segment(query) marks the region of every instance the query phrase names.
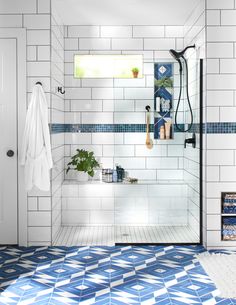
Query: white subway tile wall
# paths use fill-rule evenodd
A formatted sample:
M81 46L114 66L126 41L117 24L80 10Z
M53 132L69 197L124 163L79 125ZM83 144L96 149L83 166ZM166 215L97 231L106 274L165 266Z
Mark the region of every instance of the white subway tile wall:
M183 47L183 27L155 26L106 26L86 27L87 38L84 27L76 26L67 26L65 32L67 36L65 40L66 47L65 52L66 63L65 68L66 89L67 93L66 99L69 106L66 110L66 117L73 118L73 123L78 123L97 124L145 124L145 106L150 105L153 110L154 61L173 61L168 51L171 48ZM68 157L73 154L77 146L94 151L97 158L103 166L114 167L116 163L124 167L128 175L143 180L183 180L183 134L176 134L174 141L154 141L154 146L152 150L148 150L145 145L145 133L94 133L76 134L66 134L65 140L68 147L66 155ZM142 54L144 62L144 77L140 79L83 79L79 81L73 80L73 55L82 51L92 54ZM68 224L79 219L86 222L90 223L92 217L88 211L83 217L76 218L71 211L64 213L63 223ZM128 221L134 224L136 219L131 220L131 213L126 217L118 211L115 211L115 219L124 225ZM156 216L152 219L143 213L144 218L140 219L140 223L146 224L150 221L157 222ZM174 63L175 86L179 86L178 77L178 64ZM162 219L158 222L167 223L168 213L162 215ZM187 220L187 208L180 221ZM97 216L105 221L100 212ZM130 196L131 187L125 195ZM152 111L151 116L152 124L154 115ZM76 177L71 173L68 178ZM110 224L109 212L107 218ZM161 57L158 52L163 52ZM180 115L182 121L184 115ZM96 34L91 36L90 33Z
M236 115L235 108L235 91L236 87L235 82L236 75L235 54L235 40L236 24L235 19L236 13L234 0L224 1L206 0L207 7L206 12L207 13L206 24L207 32L206 36L207 50L206 54L207 60L215 58L217 68L214 70L207 68L207 79L206 86L207 92L205 108L207 120L213 120L217 122L235 122ZM204 234L208 248L225 247L236 247L236 242L225 242L221 241L221 192L235 191L235 183L236 179L235 170L235 153L236 149L235 142L235 134L207 134L205 138L205 156L206 186L203 211L205 216L204 219L205 227Z
M51 91L51 124L57 123L62 124L66 123L64 100L64 95L63 95L57 91L57 87L62 87L64 90L64 26L57 13L54 5L52 5L51 20L51 82L52 86ZM63 132L58 134L52 134L51 137L52 143L54 143L52 152L54 165L52 172L52 192L51 207L52 242L53 244L61 227L61 221L62 217L61 213L62 197L62 184L64 180L64 162L65 155L64 148L65 140Z
M50 79L51 75L50 74L50 37L51 23L50 19L51 15L50 8L50 0L26 0L22 1L13 1L1 3L0 16L0 27L22 27L26 28L27 34L27 94L28 102L30 101L32 89L34 85L37 81L41 81L45 90L49 108L51 108L51 99L50 94L51 90ZM51 245L51 235L52 231L51 224L51 192L40 192L34 189L28 195L28 245Z
M129 185L103 184L98 182L88 183L82 185L75 182L70 182L66 181L62 188L62 225L66 226L85 225L89 226L100 225L112 225L116 224L127 225L176 225L187 226L187 184L151 184Z
M79 123L91 112L104 121L112 121L111 114L115 111L112 119L128 123L131 118L127 113L132 114L132 120L144 119L140 115L147 104L153 105L152 95L153 77L152 65L154 61L170 61L168 49L173 48L181 49L185 45L195 42L202 58L207 58L204 96L204 120L230 122L235 120L236 94L236 75L235 71L236 45L236 24L235 20L236 8L234 0L206 0L206 4L201 0L183 27L149 26L66 26L66 34L63 42L63 30L55 12L51 12L51 0L26 0L18 2L5 1L0 10L0 27L25 27L27 31L27 92L29 101L33 86L37 80L43 83L51 113L50 114L50 123ZM188 222L196 228L197 211L196 207L199 189L198 180L198 164L195 153L199 150L186 149L182 156L183 135L176 133L174 142L168 141L154 141L154 150L146 151L145 145L145 134L124 133L118 134L90 134L55 134L51 137L55 167L52 172L52 192L31 191L28 195L28 245L50 245L60 225L61 213L61 186L64 179L64 164L78 146L94 150L97 157L105 164L114 166L115 160L126 161L133 159L137 162L137 168L129 168L129 174L142 179L155 180L170 175L171 179L184 179L190 182L187 189L188 205ZM220 201L221 191L234 191L236 186L235 168L236 144L235 134L208 134L203 136L204 145L203 156L203 242L209 247L235 247L235 242L221 242ZM125 82L121 80L114 83L110 80L78 80L73 78L73 54L144 54L144 80L132 80ZM100 200L101 210L107 211L107 215L99 213L91 215L79 213L82 221L86 222L96 218L105 219L114 206L114 201ZM160 165L158 158L170 158L172 168L147 168L154 162L156 167ZM64 75L65 73L66 101L60 94L52 93L58 85L64 86ZM153 192L162 192L163 196L169 193L168 189L157 189L150 186ZM41 219L42 215L48 215L38 224L33 219ZM175 73L178 74L178 65L175 65ZM202 47L204 42L206 38L206 48ZM119 89L111 93L113 87ZM135 167L133 162L128 167ZM197 107L193 110L196 116ZM63 114L65 109L66 114L64 119ZM203 27L206 19L206 28ZM62 49L65 44L65 53Z
M194 124L200 124L200 114L199 85L200 75L199 66L200 58L202 58L202 54L205 49L205 2L200 0L198 5L194 11L189 17L184 27L184 45L186 46L195 44L198 50L189 50L186 54L188 58L189 66L189 94L194 117ZM199 137L199 133L196 136L196 148L192 148L192 145L187 145L183 155L183 159L184 179L187 186L188 212L188 224L195 233L199 235L200 229L200 182L199 178L200 172L200 160ZM187 101L185 98L185 117L187 122L190 122L189 110ZM216 114L211 118L214 122L219 120L219 116L216 109ZM186 133L185 137L188 138L192 137L192 133ZM181 153L180 149L178 153ZM216 117L218 120L215 120Z
M55 12L51 10L51 0L25 0L18 2L6 2L1 6L0 13L0 27L25 27L27 31L27 87L28 103L29 103L33 86L37 81L41 81L46 94L49 108L49 119L50 123L64 123L64 98L59 94L55 94L57 86L64 86L64 29ZM51 191L47 192L41 192L35 189L28 193L28 245L50 245L55 237L61 224L61 185L64 179L64 134L51 135L53 161L54 165L52 172Z
M65 26L65 73L66 101L67 107L65 115L65 123L102 124L145 124L145 106L149 104L153 108L153 95L154 53L162 49L166 51L165 61L173 61L169 54L167 49L177 47L175 37L178 37L183 40L183 27L149 26ZM75 133L65 135L65 142L67 146L66 157L70 157L74 152L76 147L83 147L89 150L94 150L96 156L103 165L114 167L117 162L128 171L128 175L141 179L156 180L158 170L166 168L176 170L172 179L182 179L183 175L181 172L183 168L181 160L183 156L183 138L179 133L174 141L154 141L154 150L148 150L145 145L145 133ZM144 62L144 77L140 79L85 79L77 80L73 78L73 64L74 54L84 54L89 54L142 54ZM172 180L171 172L166 176ZM176 158L165 161L171 156ZM153 111L150 119L153 123ZM163 61L163 57L155 59ZM178 68L174 69L178 74ZM144 50L146 46L149 50ZM155 157L160 157L158 161ZM66 158L66 163L70 159Z

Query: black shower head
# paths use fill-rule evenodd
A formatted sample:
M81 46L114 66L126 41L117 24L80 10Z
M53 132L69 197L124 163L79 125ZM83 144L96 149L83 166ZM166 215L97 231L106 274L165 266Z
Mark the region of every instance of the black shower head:
M170 49L169 51L170 53L177 62L178 60L179 65L179 69L180 73L182 72L183 68L182 69L182 64L180 60L181 54L180 56L180 52L175 51L177 50Z
M185 53L187 49L191 48L195 48L195 45L191 45L193 46L188 46L183 50L179 52L175 51L177 50L170 49L169 51L171 55L172 55L174 59L178 61L180 69L179 69L181 73L182 71L182 64L180 58L186 59L184 57L184 53Z
M181 56L179 51L178 53L176 50L170 49L169 51L170 53L173 57L175 59L178 61Z

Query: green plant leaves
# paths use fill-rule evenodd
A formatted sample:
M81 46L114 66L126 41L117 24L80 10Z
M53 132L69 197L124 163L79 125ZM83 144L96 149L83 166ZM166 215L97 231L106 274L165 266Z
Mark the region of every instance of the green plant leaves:
M155 79L155 86L159 87L172 88L173 86L173 81L172 79L168 77L163 77L165 78L157 79L159 80Z
M139 72L139 68L135 67L133 69L132 67L132 72L137 73Z
M93 177L95 173L94 170L95 169L100 167L100 165L97 161L94 156L94 152L90 152L82 149L76 149L77 153L73 156L71 157L71 161L67 164L67 168L66 173L68 173L72 168L78 171L80 171L88 173L89 176ZM73 166L71 169L71 165Z

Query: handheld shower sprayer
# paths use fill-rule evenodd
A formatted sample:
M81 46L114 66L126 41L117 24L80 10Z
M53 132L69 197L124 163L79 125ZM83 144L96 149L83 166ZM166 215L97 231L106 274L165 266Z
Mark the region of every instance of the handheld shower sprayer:
M181 73L183 69L182 64L180 58L179 52L176 51L172 49L169 50L169 51L173 58L177 61L178 61L179 65L179 70Z
M184 132L188 132L191 128L193 124L193 114L189 96L188 87L188 66L186 58L184 56L185 53L188 49L193 48L195 49L195 45L190 45L192 46L187 46L186 48L179 52L175 50L171 49L169 51L173 58L179 63L180 83L180 89L179 94L178 101L175 114L175 121L176 127L179 131ZM190 112L190 118L191 116L189 128L185 129L181 129L177 121L177 117L181 99L182 94L182 90L183 84L182 85L183 72L183 68L181 60L182 57L186 67L186 90L187 100Z

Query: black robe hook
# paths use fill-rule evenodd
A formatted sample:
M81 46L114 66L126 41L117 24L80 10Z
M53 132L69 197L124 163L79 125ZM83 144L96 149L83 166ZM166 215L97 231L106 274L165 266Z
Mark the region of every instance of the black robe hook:
M62 87L57 87L57 91L62 94L65 94L65 89L64 91Z

